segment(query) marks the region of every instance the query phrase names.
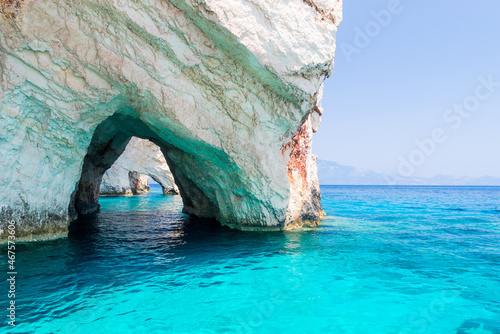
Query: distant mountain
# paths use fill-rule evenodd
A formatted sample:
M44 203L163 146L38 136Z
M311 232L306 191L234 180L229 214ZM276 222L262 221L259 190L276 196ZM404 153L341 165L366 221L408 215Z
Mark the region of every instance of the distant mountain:
M322 185L455 185L470 186L474 185L491 186L500 186L500 178L487 176L476 178L465 176L460 177L445 175L437 175L431 178L407 177L402 177L396 174L386 173L379 173L368 170L358 169L354 167L341 165L331 161L317 160L319 183Z

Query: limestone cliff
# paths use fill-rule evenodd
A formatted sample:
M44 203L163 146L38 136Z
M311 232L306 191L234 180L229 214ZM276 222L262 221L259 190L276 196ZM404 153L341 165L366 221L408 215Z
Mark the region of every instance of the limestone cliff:
M168 167L167 163L160 148L156 145L148 140L133 137L128 144L124 151L109 169L104 174L100 187L100 194L115 195L130 195L147 191L149 190L149 185L148 176L160 184L164 194L178 194L179 191L175 183L174 178Z
M322 81L332 72L337 27L341 19L341 0L297 0L281 1L253 0L160 0L0 0L0 170L0 221L3 227L11 219L16 220L18 240L38 240L66 236L69 222L78 216L98 210L99 189L103 175L121 155L132 136L151 140L161 148L182 195L185 213L216 218L224 225L245 230L285 229L296 226L317 224L322 213L315 175L315 163L311 151L311 134L319 119Z

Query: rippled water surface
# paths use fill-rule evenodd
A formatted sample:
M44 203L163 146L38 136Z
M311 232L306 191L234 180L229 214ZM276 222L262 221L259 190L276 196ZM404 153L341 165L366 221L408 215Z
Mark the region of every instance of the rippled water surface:
M17 325L13 330L4 323L1 331L18 333L320 333L500 333L500 187L390 187L322 186L323 206L328 216L318 228L295 231L263 233L233 231L208 220L193 220L180 213L182 205L179 196L163 196L157 188L148 195L129 197L101 198L102 211L94 217L81 220L72 225L68 239L17 246ZM3 245L0 260L6 265L6 251ZM2 287L5 302L7 287L4 280Z

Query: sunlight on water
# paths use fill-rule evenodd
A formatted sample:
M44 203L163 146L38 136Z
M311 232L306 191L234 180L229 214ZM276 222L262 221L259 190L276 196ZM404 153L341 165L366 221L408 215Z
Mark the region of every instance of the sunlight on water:
M261 233L236 231L220 227L215 221L191 219L181 213L182 202L179 196L163 196L157 187L149 195L101 198L102 211L94 217L85 218L72 225L68 239L19 246L17 253L18 273L18 325L12 333L369 333L500 333L500 188L412 187L336 187L322 187L323 204L328 216L319 228L300 231ZM5 252L2 247L2 263L6 263Z

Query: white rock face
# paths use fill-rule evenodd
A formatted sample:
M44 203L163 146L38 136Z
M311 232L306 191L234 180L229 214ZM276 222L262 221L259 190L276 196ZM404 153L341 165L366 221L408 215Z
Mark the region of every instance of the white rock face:
M183 199L185 213L216 218L224 225L242 229L284 229L296 226L317 224L322 213L315 175L315 164L311 152L312 126L317 127L321 84L332 70L337 27L341 19L341 2L336 0L256 0L252 1L234 0L143 0L15 0L0 2L0 170L0 221L3 227L11 218L17 222L18 240L38 240L66 236L68 223L78 216L98 210L99 188L104 173L119 157L132 136L151 140L161 148ZM5 232L0 239L5 242Z
M131 195L135 193L141 193L149 190L149 186L148 175L161 185L164 194L178 194L179 191L175 183L174 178L168 167L167 163L159 147L148 140L133 137L130 141L121 155L105 173L100 186L100 194L115 195Z

